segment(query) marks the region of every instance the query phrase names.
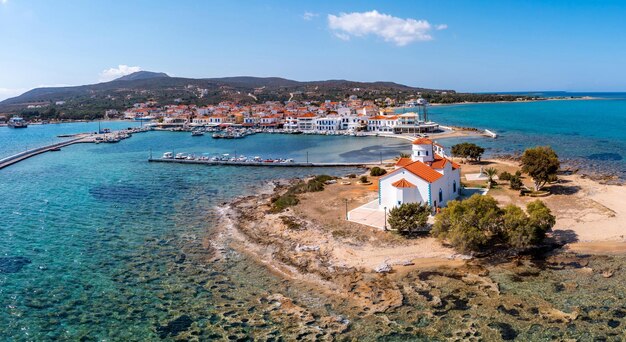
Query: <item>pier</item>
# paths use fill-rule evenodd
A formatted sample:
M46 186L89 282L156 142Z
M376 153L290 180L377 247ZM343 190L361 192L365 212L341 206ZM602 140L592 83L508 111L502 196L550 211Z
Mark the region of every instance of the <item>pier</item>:
M0 169L2 169L9 166L24 160L43 153L51 151L57 151L61 148L74 144L79 143L87 143L94 142L86 137L80 137L74 139L37 148L32 149L1 159L0 160Z
M184 159L149 158L148 162L172 163L187 164L196 164L212 166L238 166L261 167L364 167L368 165L379 165L380 163L367 163L359 162L361 163L341 162L325 163L303 162L253 162L231 161L218 161L204 160L190 159L192 160Z
M52 151L57 151L64 147L79 143L114 143L127 138L131 137L133 133L147 132L147 129L130 129L128 130L123 130L106 133L83 133L67 135L62 135L62 137L73 137L73 139L24 151L11 156L0 159L0 169L4 168L40 154Z

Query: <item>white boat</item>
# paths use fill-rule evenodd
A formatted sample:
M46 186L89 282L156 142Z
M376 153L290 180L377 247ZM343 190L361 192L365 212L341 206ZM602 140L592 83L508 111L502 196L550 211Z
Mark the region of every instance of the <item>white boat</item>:
M187 156L186 153L177 153L175 157L175 159L186 159Z
M8 120L7 126L13 128L26 128L28 125L24 119L20 117L16 116L15 116Z
M173 153L171 152L165 152L162 157L164 159L172 159L173 157Z
M205 133L199 130L194 130L191 132L191 136L203 136L204 134Z

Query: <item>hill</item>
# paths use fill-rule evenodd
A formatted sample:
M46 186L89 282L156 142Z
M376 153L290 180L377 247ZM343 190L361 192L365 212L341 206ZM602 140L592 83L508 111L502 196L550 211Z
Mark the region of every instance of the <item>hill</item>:
M36 88L16 97L0 101L0 113L20 113L28 117L33 116L80 119L101 117L106 109L124 109L130 107L135 103L153 100L161 104L179 103L201 105L214 104L224 101L231 101L244 104L261 103L268 101L286 101L290 99L301 101L321 102L325 100L342 101L353 95L368 100L384 99L388 98L398 101L423 96L433 103L441 103L510 100L501 96L476 94L458 94L454 91L412 87L391 82L359 82L344 80L333 80L302 82L276 77L252 77L248 76L200 79L172 77L164 73L140 71L108 82L88 85L65 87Z
M143 79L147 79L164 77L168 77L170 76L165 73L150 72L148 71L139 71L134 73L117 78L116 81L130 81Z

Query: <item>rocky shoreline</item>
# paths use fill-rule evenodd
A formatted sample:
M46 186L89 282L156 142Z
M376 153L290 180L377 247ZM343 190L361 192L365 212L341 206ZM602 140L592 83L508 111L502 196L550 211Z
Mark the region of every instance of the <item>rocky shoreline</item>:
M350 232L348 237L313 217L304 216L298 208L319 199L314 195L302 195L304 203L280 213L270 213L271 196L285 191L293 182L276 182L273 192L243 197L227 205L222 211L222 234L231 237L230 246L240 253L244 253L294 284L305 282L333 301L341 314L318 318L293 313L305 322L314 321L330 337L359 337L359 327L367 327L374 336L405 336L442 337L471 340L488 339L514 339L519 336L533 337L544 336L540 329L527 329L538 325L562 337L575 336L564 327L581 326L581 330L593 331L596 327L591 323L604 320L602 327L609 327L608 336L613 333L611 325L619 325L610 309L598 310L587 305L564 306L542 297L533 296L527 298L510 288L545 278L562 278L562 273L575 274L574 280L548 280L546 284L557 295L572 295L580 291L582 284L594 278L606 279L623 278L623 273L616 260L598 256L581 255L561 249L550 251L540 257L528 255L512 259L476 259L466 260L448 257L387 261L388 269L355 266L353 260L339 258L348 255L343 249L350 248L354 251L366 249L405 248L409 242L396 239L392 234L366 229ZM292 308L293 300L278 292L271 297L280 307ZM219 244L223 242L218 238L214 243Z

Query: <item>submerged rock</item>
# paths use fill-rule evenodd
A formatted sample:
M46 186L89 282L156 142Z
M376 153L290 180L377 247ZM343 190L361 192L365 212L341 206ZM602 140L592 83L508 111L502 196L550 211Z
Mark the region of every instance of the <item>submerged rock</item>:
M18 256L16 257L0 257L0 273L16 273L20 271L24 266L31 263L31 260L25 257Z
M183 315L170 322L165 326L158 326L157 331L159 334L160 338L166 338L170 336L175 336L182 332L187 330L191 325L194 321L187 315Z
M506 323L500 322L495 322L488 325L490 328L498 330L503 340L513 340L517 337L518 333L511 325Z

